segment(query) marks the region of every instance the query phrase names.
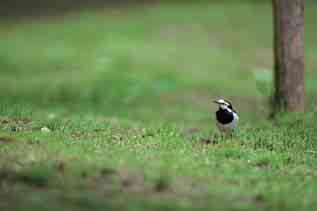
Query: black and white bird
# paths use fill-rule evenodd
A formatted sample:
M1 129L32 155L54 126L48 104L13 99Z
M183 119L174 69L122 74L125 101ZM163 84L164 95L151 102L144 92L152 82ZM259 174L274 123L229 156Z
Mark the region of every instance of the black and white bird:
M237 113L234 109L232 105L229 101L222 99L217 99L219 100L215 100L214 103L218 104L219 108L216 112L216 124L219 130L226 135L231 135L234 130L237 126L239 119L239 117Z

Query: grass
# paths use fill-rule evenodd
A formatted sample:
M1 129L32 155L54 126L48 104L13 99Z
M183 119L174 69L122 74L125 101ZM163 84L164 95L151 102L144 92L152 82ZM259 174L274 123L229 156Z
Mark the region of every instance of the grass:
M86 10L61 17L15 22L1 22L0 27L0 99L0 210L105 210L109 209L128 210L207 210L312 210L317 207L316 200L317 189L316 185L317 137L314 85L317 78L314 57L316 53L315 4L309 2L305 14L306 68L307 114L284 114L274 120L266 120L269 109L267 102L271 91L272 78L271 73L272 62L271 43L272 32L270 6L265 3L245 3L205 3L148 5L143 7L97 10ZM241 116L239 129L232 140L220 140L213 124L211 98L223 96L232 100ZM42 131L45 126L50 131Z

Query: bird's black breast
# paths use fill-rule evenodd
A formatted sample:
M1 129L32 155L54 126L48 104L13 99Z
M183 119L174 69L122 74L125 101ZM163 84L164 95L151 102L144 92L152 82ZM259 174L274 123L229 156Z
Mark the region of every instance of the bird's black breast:
M222 124L226 124L231 123L234 119L233 113L232 113L228 111L223 109L219 109L216 113L216 118L218 122Z

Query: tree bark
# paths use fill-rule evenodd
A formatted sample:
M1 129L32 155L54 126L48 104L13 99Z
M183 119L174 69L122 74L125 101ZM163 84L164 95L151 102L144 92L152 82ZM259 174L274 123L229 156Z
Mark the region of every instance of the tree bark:
M304 81L304 0L272 0L273 4L274 35L274 67L275 75L274 111L277 112L281 111L296 112L300 112L304 111L305 104Z

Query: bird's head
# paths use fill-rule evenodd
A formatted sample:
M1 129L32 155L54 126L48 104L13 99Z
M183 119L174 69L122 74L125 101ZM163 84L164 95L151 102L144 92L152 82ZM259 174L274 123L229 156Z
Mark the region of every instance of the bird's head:
M228 101L221 98L213 101L213 102L217 104L218 104L218 106L222 109L228 109L233 110L232 104Z

